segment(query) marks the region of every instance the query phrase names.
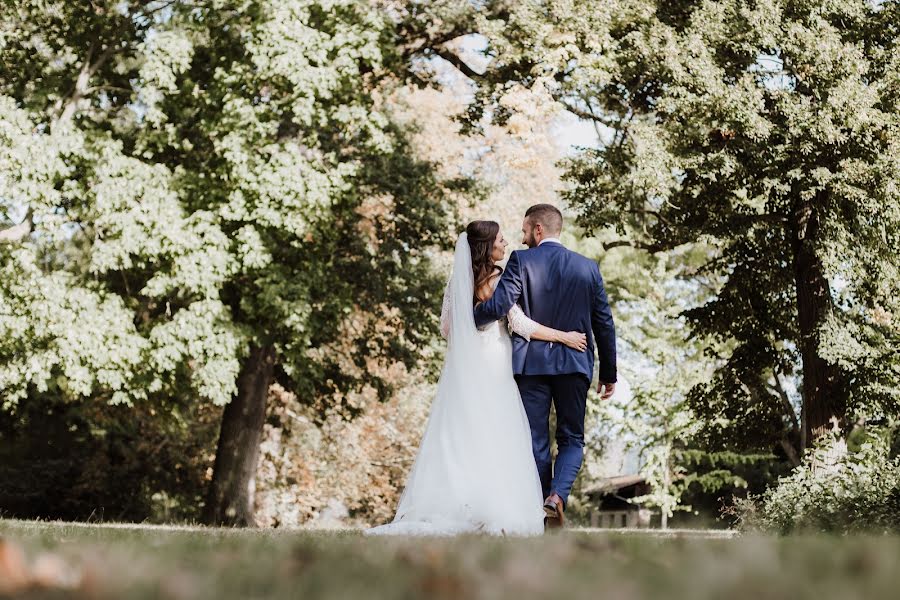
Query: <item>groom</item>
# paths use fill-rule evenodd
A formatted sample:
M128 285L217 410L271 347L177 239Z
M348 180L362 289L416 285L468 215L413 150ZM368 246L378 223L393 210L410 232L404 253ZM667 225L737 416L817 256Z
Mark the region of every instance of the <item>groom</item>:
M528 317L543 325L564 331L585 331L588 339L587 351L579 352L564 345L512 336L513 369L531 429L533 451L545 497L544 506L548 527L562 527L566 502L583 460L585 405L594 367L593 345L595 339L599 354L598 391L604 400L613 395L616 378L615 329L602 278L595 262L563 247L558 238L563 224L562 212L550 204L537 204L527 210L523 224L523 242L530 249L512 252L496 290L489 300L475 307L475 323L481 327L506 315L514 303L518 303ZM556 437L558 452L555 464L551 462L549 424L551 402L555 405L557 418Z

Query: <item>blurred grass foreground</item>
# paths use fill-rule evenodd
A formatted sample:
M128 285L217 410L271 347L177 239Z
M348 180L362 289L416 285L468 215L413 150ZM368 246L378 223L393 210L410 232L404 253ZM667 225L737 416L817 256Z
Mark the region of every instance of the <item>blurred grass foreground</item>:
M768 598L815 599L893 598L900 587L900 540L896 537L762 537L706 538L677 535L669 537L576 530L534 539L464 537L449 539L365 538L358 531L248 530L179 527L111 526L0 520L0 598L13 598L532 598L714 598L751 599Z

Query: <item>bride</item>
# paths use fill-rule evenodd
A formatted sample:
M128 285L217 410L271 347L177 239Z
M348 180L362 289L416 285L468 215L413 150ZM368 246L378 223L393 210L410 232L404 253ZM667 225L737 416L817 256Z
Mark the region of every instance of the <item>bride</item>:
M503 270L495 264L504 258L507 243L495 221L473 221L457 240L452 276L445 291L441 317L441 332L450 341L426 429L393 522L368 530L366 534L437 535L477 532L494 534L529 535L542 533L544 516L542 490L533 456L529 425L512 372L511 344L507 327L522 337L562 343L583 352L587 338L582 332L564 332L542 326L527 318L517 305L510 310L507 324L495 321L479 332L474 325L473 304L489 299Z

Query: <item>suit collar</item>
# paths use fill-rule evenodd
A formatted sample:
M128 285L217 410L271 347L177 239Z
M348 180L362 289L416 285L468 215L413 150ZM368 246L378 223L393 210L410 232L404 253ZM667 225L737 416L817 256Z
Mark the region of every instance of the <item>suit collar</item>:
M542 246L546 244L553 245L563 246L561 242L558 238L545 238L545 239L541 241L538 245L538 247Z

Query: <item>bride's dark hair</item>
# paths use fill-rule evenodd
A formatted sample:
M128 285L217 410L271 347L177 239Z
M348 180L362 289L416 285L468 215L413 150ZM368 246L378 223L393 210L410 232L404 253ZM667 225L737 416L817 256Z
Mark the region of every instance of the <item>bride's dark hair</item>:
M466 228L467 237L470 248L476 297L474 300L485 300L478 296L478 291L488 282L495 273L502 272L501 268L494 264L492 257L494 243L500 230L499 224L495 221L477 220L469 223Z

